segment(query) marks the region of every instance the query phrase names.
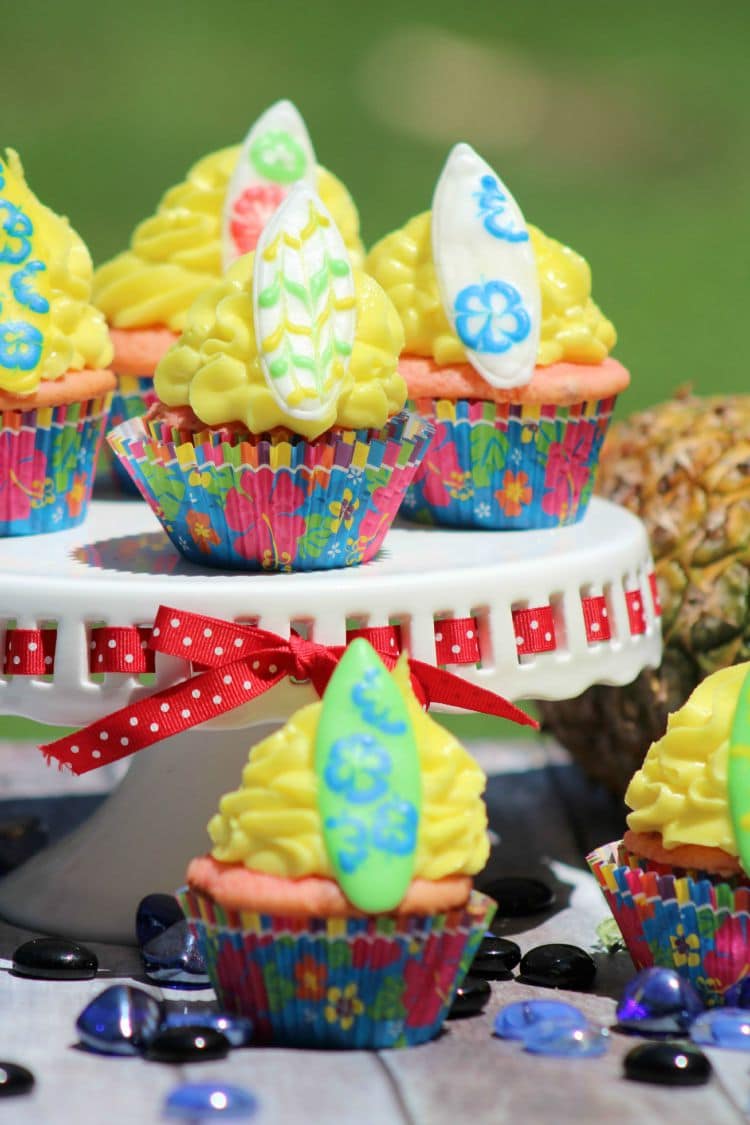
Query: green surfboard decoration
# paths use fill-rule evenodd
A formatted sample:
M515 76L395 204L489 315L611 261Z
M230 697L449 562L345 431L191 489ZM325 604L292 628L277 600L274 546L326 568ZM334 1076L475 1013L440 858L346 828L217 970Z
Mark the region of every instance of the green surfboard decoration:
M326 849L340 885L352 905L368 913L392 911L404 897L414 871L421 804L421 774L416 740L403 696L385 666L368 642L359 637L346 649L325 690L316 737L315 768L318 785L318 803Z
M736 707L730 735L728 770L728 797L732 824L741 864L746 873L750 874L750 669L748 669L741 687Z

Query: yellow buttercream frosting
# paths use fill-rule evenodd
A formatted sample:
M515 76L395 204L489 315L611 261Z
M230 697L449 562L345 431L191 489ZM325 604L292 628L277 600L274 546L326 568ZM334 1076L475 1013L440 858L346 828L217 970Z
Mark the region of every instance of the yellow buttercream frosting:
M134 231L130 248L96 269L94 281L94 300L111 325L118 328L165 326L180 333L186 325L188 311L199 294L222 274L222 217L226 193L239 153L239 145L208 155L191 168L185 180L167 191L153 216L142 222ZM354 203L344 185L331 173L319 166L317 190L342 235L354 265L360 266L364 256L359 234L359 219Z
M356 301L356 335L340 396L319 419L299 419L287 414L274 397L263 374L255 336L253 312L253 253L238 259L223 278L204 291L189 311L183 336L159 363L155 375L155 389L165 406L189 406L208 427L241 422L251 433L265 433L281 425L312 440L335 425L349 429L382 427L389 417L401 410L406 400L406 385L396 366L403 344L403 328L394 307L377 283L360 271L354 270Z
M221 862L241 863L250 870L296 879L313 875L335 877L324 843L317 803L317 782L314 770L315 737L323 703L317 702L298 710L282 729L253 747L243 772L241 788L222 797L219 810L207 827L214 845L212 855ZM482 797L486 776L455 738L422 710L411 689L407 664L402 659L392 674L406 701L417 744L422 772L422 801L414 876L434 881L450 875L472 875L484 868L489 852L486 809Z
M56 380L68 372L91 368L105 368L113 356L105 319L91 303L93 266L87 248L66 219L42 204L26 184L21 161L14 151L8 149L0 165L0 335L0 389L21 396L33 394L42 382Z
M731 728L740 691L749 664L743 663L712 673L696 688L682 708L669 716L666 733L650 747L642 767L633 777L625 795L626 804L633 810L626 819L634 832L660 832L666 849L687 844L717 847L734 856L739 855L731 823L728 801L728 751Z
M449 324L441 302L433 259L431 239L431 212L425 212L413 218L402 228L382 239L370 251L364 268L380 283L394 303L404 324L406 352L433 357L438 364L447 365L468 362L466 351ZM588 264L581 256L529 224L528 228L538 270L542 307L542 321L537 365L545 366L561 361L585 364L599 364L609 354L616 341L616 331L591 299L591 276Z

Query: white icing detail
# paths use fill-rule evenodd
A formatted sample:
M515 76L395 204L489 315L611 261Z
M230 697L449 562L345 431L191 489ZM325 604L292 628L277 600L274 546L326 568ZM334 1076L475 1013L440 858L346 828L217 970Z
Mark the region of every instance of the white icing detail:
M280 100L269 107L255 122L241 144L236 165L228 185L222 217L222 249L223 267L225 271L242 253L254 248L242 249L232 232L233 218L242 223L242 197L256 190L259 197L255 204L255 215L262 214L263 196L276 196L269 213L269 217L287 194L291 185L289 182L282 183L263 172L251 158L254 147L263 137L284 134L290 138L304 158L304 165L299 176L292 183L301 180L315 190L317 183L317 163L315 153L303 118L293 103L287 100ZM281 164L291 173L295 167L282 160Z
M355 337L356 317L354 282L346 246L323 202L305 184L297 184L265 227L255 252L253 286L254 326L260 361L267 385L282 410L292 418L319 419L325 415L341 393Z
M468 144L458 144L452 149L437 184L432 205L432 251L441 299L447 318L466 348L468 361L491 386L503 388L525 385L532 377L537 358L541 316L541 298L536 263L524 218L517 203L490 167ZM494 195L481 185L492 178L498 190ZM498 201L494 211L487 200L490 196Z

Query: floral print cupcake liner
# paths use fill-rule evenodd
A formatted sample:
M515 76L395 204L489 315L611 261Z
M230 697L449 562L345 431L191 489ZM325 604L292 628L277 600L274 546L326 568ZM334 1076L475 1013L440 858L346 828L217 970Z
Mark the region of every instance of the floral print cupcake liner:
M137 419L122 424L107 435L113 451L157 516L174 544L187 559L201 565L232 569L282 571L328 569L367 562L377 554L431 438L433 428L421 418L404 412L393 417L382 430L335 431L312 442L294 436L276 440L246 436L239 438L223 430L192 435Z
M599 455L617 396L568 406L529 404L500 404L477 400L417 399L411 406L435 426L435 437L405 500L401 514L418 522L466 528L513 530L557 527L582 520L592 492Z
M0 411L0 536L16 536L40 534L74 527L84 520L91 494L95 467L109 410L111 394L90 400L26 411Z
M152 375L137 376L119 375L118 384L113 394L109 417L109 429L115 428L125 421L142 416L157 399L154 388ZM97 467L97 475L108 477L112 484L125 494L136 497L139 493L129 474L123 467L105 442L102 447Z
M222 909L209 898L184 887L176 893L200 945L222 1009L252 1018L256 1042L305 1047L379 1049L423 1043L436 1036L495 911L495 902L473 891L465 908L433 916L374 916L343 918L286 918Z
M706 872L667 867L629 853L619 841L596 849L587 859L618 925L636 968L658 966L674 968L694 986L708 1004L731 1003L734 988L750 974L750 884L741 878L729 879Z

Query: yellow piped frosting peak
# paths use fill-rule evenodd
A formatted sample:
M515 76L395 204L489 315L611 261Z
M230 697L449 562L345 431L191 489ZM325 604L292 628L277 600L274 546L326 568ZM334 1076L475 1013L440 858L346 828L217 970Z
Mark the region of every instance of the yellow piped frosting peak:
M666 733L650 747L642 767L634 775L625 795L625 802L632 810L627 819L630 829L638 833L659 832L667 850L684 844L719 848L736 857L738 849L731 823L728 796L729 739L741 687L750 664L743 663L717 671L706 678L693 692L682 708L669 716Z
M153 216L140 223L132 237L130 248L99 267L94 278L95 301L111 325L118 328L142 328L163 326L180 333L186 325L188 311L199 294L222 274L222 216L227 189L238 157L239 146L233 146L206 156L190 169L185 180L167 191ZM359 234L359 218L354 204L346 188L332 173L319 166L317 190L342 235L354 265L360 266L364 256Z
M253 253L238 259L223 278L205 290L190 309L182 337L160 362L155 373L155 389L166 406L189 406L208 427L238 422L253 433L264 433L281 426L312 440L335 425L348 429L379 428L405 405L406 385L396 366L403 346L403 328L394 307L378 284L361 271L354 270L356 305L356 335L339 397L320 418L310 419L294 417L286 413L274 397L263 374L255 333L253 309Z
M253 747L243 772L241 788L221 798L219 812L208 824L215 859L227 863L240 863L250 870L295 879L312 876L335 877L326 849L317 804L317 782L314 767L315 737L323 703L317 702L298 710L280 730ZM482 797L486 776L457 740L422 710L411 688L407 663L402 659L392 674L406 702L417 743L422 775L422 803L414 876L434 881L452 875L472 875L484 868L489 852L486 809Z
M405 329L405 350L412 354L433 357L438 364L445 365L468 362L466 351L449 324L441 302L433 258L431 235L431 214L429 210L409 220L404 227L386 236L373 247L366 260L366 269L382 286L397 308ZM597 364L607 357L616 342L616 332L610 321L605 318L591 298L591 276L588 264L581 256L529 224L528 230L537 265L542 305L542 320L537 365L544 366L563 361L584 364Z
M7 284L4 276L0 298L0 328L2 332L2 351L0 355L0 389L18 396L32 395L43 381L54 381L70 371L107 367L113 354L105 320L91 302L93 266L87 248L65 217L59 216L38 200L25 181L22 164L16 152L8 149L0 163L0 249L0 272L8 273Z

